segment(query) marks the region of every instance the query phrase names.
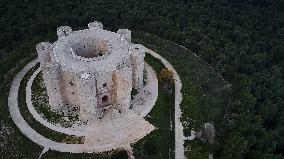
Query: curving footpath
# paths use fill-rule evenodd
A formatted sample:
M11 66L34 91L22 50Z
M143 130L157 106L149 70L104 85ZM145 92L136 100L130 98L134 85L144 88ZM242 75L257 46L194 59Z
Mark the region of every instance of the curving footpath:
M165 59L161 56L155 52L147 48L145 48L146 52L158 59L165 65L165 67L173 72L175 80L175 159L182 159L186 158L184 154L184 139L185 137L183 133L183 126L180 120L181 116L182 113L180 108L180 104L182 100L182 95L181 90L182 84L179 76L171 64Z
M28 124L21 115L18 105L18 93L21 81L25 74L38 63L37 58L24 67L16 76L13 80L10 90L8 99L8 103L10 114L13 120L16 125L21 131L21 132L31 140L41 146L46 150L50 149L62 152L82 153L85 152L101 152L111 150L113 149L114 143L112 143L101 145L92 146L87 144L69 144L56 142L46 138L38 133L32 128ZM184 152L184 148L183 144L184 142L183 127L180 121L181 113L180 104L182 100L181 88L182 86L180 79L177 73L174 69L172 65L161 56L153 51L149 49L145 48L148 53L154 57L161 60L165 67L173 71L175 80L175 159L185 159ZM148 126L147 131L154 128Z
M8 103L10 114L12 119L16 125L21 131L21 132L31 140L39 145L43 146L45 148L50 148L53 150L55 150L63 152L70 152L70 149L75 152L83 152L84 148L82 144L73 144L68 145L64 143L60 143L50 140L39 134L33 129L31 128L21 115L18 105L18 93L21 81L25 74L38 63L38 62L37 58L23 68L16 76L13 80L10 90L8 99Z

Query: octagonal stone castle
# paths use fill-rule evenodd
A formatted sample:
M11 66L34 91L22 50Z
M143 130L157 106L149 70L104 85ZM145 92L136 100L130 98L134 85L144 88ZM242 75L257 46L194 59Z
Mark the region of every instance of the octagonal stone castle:
M144 58L145 54L142 45L135 44L131 43L131 32L126 29L119 29L116 33L104 30L102 23L96 21L88 24L88 29L74 31L68 26L62 26L57 29L58 40L52 44L47 42L42 42L37 45L38 58L42 69L43 77L49 99L50 108L56 111L70 110L74 108L79 109L79 116L81 120L86 121L103 117L105 110L111 107L121 111L129 109L130 105L132 89L138 89L143 87Z

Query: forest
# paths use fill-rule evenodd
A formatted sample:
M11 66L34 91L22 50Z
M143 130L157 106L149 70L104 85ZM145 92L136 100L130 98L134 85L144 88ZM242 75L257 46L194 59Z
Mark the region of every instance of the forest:
M23 59L36 55L35 45L42 41L56 41L56 28L63 25L71 26L74 30L81 29L90 22L95 20L103 22L105 28L115 31L119 28L127 28L134 31L143 31L171 41L185 47L196 54L209 64L231 84L230 99L223 114L222 124L217 130L218 145L214 149L214 158L227 159L284 159L284 47L284 0L278 0L159 0L75 0L64 0L60 1L52 0L1 0L0 5L0 81L4 80L4 75Z

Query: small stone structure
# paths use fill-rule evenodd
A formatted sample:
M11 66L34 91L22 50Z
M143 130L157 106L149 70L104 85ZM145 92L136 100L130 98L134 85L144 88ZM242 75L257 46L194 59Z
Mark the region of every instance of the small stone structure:
M209 123L204 123L202 126L202 128L196 132L196 138L200 139L200 140L209 142L210 144L214 143L215 139L216 131L214 125L215 124Z
M94 21L88 24L88 29L74 31L68 26L62 26L57 29L58 40L52 44L47 42L41 42L36 47L40 64L42 68L43 76L49 98L49 104L54 111L63 111L75 109L79 109L79 116L82 121L89 121L87 120L102 118L106 110L111 107L121 112L129 109L131 100L131 93L132 89L139 89L143 87L143 82L144 60L145 52L142 45L131 43L131 31L124 29L119 29L116 33L104 30L102 23Z

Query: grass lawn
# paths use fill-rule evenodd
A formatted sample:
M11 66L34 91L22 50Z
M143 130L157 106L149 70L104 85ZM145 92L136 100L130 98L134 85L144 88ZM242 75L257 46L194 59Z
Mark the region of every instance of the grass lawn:
M226 95L229 90L227 84L219 74L209 65L198 57L193 53L186 49L176 44L153 35L142 32L134 32L132 35L133 41L136 43L140 43L145 46L155 51L162 56L171 63L179 75L182 83L182 89L183 99L181 105L182 112L182 116L181 120L184 126L184 132L185 136L189 135L192 129L198 130L203 122L213 122L218 132L218 126L222 124L223 112L227 104L227 100ZM186 153L187 156L199 156L192 153L207 152L212 150L212 145L208 146L209 145L200 142L190 144L190 141L185 141L185 147L189 147L189 143L191 150L191 154Z
M21 62L15 63L14 62L14 67L4 75L0 74L2 81L1 79L0 94L1 94L0 99L0 118L1 126L3 126L7 129L6 133L2 134L0 140L1 138L0 156L8 159L21 158L37 158L41 151L41 147L34 143L22 134L20 131L13 122L9 113L8 102L8 96L11 83L13 79L20 70L28 63L33 59L36 57L34 55L33 57L19 60ZM13 63L11 61L6 61L1 64L8 65Z
M149 114L147 115L145 119L155 126L157 129L155 130L135 144L134 145L134 152L136 158L145 158L149 159L156 158L154 159L169 158L174 158L174 100L174 95L170 95L163 92L159 86L158 94L158 98L155 105ZM161 69L165 68L163 64L158 60L148 54L146 54L145 60L149 65L153 67L153 68L157 74L161 71Z

